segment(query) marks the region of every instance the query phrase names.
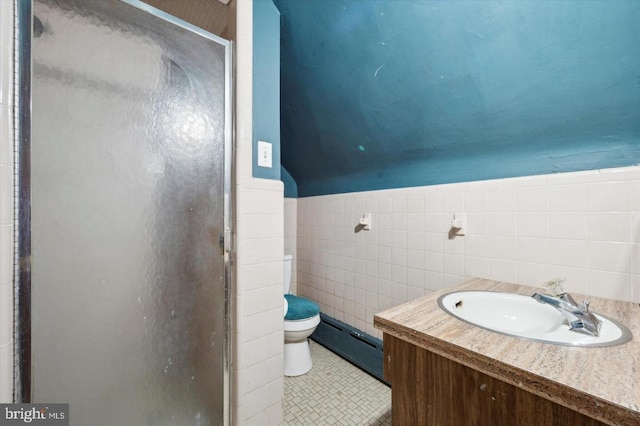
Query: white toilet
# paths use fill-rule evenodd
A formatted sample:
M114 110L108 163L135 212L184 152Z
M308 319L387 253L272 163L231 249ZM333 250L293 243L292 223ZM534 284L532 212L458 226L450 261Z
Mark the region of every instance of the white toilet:
M304 374L310 370L313 364L311 358L308 340L307 338L312 334L320 322L320 310L318 305L314 302L310 300L290 294L292 255L285 255L284 260L284 338L285 342L284 347L284 372L285 376L298 376Z

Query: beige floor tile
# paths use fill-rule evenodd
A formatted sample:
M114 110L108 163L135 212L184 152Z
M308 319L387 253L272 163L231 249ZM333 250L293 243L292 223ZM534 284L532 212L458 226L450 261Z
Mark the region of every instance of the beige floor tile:
M391 425L391 391L389 387L369 375L315 342L310 341L311 351L314 366L309 373L296 377L285 377L284 386L284 413L285 425L293 426L330 425L370 425L387 426Z

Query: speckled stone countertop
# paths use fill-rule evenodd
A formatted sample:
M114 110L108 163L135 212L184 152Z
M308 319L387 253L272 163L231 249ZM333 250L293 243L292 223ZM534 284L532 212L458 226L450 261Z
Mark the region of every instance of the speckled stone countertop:
M472 279L459 285L392 308L375 315L373 324L384 332L533 393L611 425L640 425L640 304L630 303L572 294L577 301L589 298L593 312L604 315L627 326L633 334L633 339L626 344L610 347L579 348L541 343L504 335L479 328L455 318L443 311L437 304L438 297L445 293L458 290L485 290L509 292L530 295L535 292L535 288L482 279Z

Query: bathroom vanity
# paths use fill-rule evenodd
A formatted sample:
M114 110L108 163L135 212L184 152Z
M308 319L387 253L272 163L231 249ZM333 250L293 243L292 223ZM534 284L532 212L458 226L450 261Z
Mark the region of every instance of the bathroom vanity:
M473 279L459 285L392 308L376 315L373 324L384 333L384 377L392 386L392 424L405 425L576 425L640 425L640 304L589 297L593 311L618 321L628 327L633 335L632 340L622 345L607 347L580 347L560 346L513 337L486 330L454 318L439 307L437 301L440 295L459 290L484 290L532 295L535 288L481 279ZM574 294L578 301L584 298Z

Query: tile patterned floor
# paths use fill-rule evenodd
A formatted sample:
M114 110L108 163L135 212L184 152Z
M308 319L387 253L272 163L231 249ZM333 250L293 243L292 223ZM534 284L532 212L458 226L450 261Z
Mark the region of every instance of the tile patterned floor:
M391 390L387 386L315 342L310 340L311 352L314 366L310 372L298 377L285 377L284 386L284 424L292 426L319 426L338 425L342 426L383 425L391 425Z

